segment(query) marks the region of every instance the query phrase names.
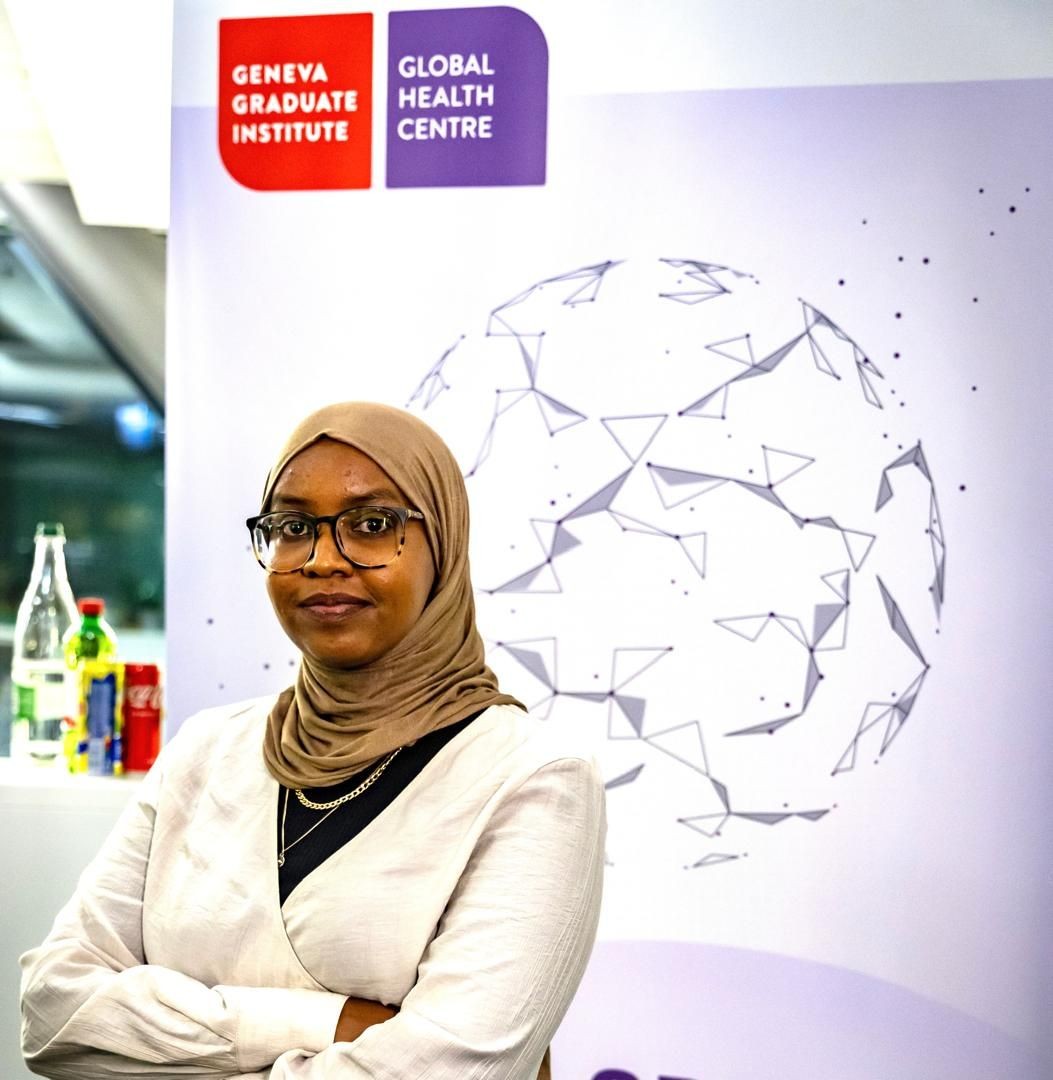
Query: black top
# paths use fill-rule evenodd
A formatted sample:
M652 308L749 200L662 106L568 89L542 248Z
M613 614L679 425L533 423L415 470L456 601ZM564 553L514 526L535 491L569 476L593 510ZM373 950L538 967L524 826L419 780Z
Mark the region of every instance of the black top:
M279 793L277 817L277 853L282 851L282 817L285 810L285 860L279 871L280 900L282 904L303 879L369 824L402 792L441 749L480 714L476 713L468 718L428 734L401 750L371 787L355 798L330 811L314 810L303 806L292 791L282 787ZM328 802L350 792L369 776L377 765L372 765L339 784L323 788L304 789L304 794L314 802Z

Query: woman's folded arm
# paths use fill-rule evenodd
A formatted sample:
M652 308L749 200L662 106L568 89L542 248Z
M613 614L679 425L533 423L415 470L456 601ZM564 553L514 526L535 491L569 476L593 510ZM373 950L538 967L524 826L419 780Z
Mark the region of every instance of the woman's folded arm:
M113 1077L229 1077L267 1069L279 1055L293 1047L317 1052L330 1044L345 997L323 991L245 987L209 987L174 970L145 963L142 936L142 901L164 754L125 810L100 852L83 874L73 897L59 914L45 942L22 956L22 1049L29 1069L54 1080L102 1080Z
M584 972L596 930L603 873L604 829L603 785L593 762L567 757L547 765L532 774L501 802L479 841L421 963L418 978L396 1016L367 1030L352 1043L338 1043L320 1053L289 1052L274 1062L272 1080L532 1080Z

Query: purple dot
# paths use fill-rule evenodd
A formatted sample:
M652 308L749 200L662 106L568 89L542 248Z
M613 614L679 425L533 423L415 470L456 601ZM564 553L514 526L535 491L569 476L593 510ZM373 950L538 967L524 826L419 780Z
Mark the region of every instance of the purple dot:
M983 194L985 189L981 187L981 188L977 189L980 194Z
M1009 212L1011 213L1015 213L1016 211L1016 207L1014 206L1010 206L1009 208Z
M929 265L930 261L929 257L923 257L922 262L925 265Z
M894 352L893 354L893 358L897 359L901 356L900 352Z
M904 262L904 256L900 255L897 260L899 262Z
M971 388L972 391L977 391L978 387L975 385L974 384Z
M989 232L989 236L994 237L996 234L994 230L992 230Z
M207 625L212 625L214 624L214 620L212 617L208 617L206 620Z
M844 286L845 282L845 280L843 279L839 279L838 281L838 285L840 286Z
M898 319L902 318L902 313L900 312L896 312L895 314L895 318Z
M966 485L962 484L960 485L959 486L959 490L964 492L966 489Z

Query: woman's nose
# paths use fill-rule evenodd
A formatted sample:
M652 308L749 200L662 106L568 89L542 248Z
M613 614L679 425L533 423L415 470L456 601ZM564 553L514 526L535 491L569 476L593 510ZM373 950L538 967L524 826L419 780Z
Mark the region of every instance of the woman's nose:
M336 542L334 527L332 522L318 522L314 547L311 557L303 567L304 573L318 575L327 575L336 573L348 575L354 573L354 566L341 552Z

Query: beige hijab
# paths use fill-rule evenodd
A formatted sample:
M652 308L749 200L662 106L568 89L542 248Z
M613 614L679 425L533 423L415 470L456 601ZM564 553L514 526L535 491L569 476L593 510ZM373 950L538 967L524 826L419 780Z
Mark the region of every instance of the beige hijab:
M263 750L268 770L281 784L298 789L336 785L393 751L494 704L519 702L499 691L495 676L486 665L482 641L476 627L468 558L468 502L461 472L448 448L430 427L406 412L381 404L353 402L327 406L304 419L290 435L267 479L261 505L266 510L279 475L295 455L323 437L343 442L368 455L388 474L413 507L425 514L423 526L437 571L431 600L405 638L377 661L353 670L332 669L303 656L295 685L282 692L270 714Z

